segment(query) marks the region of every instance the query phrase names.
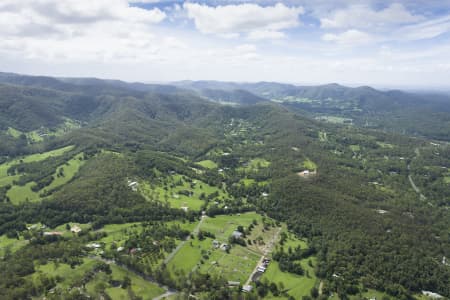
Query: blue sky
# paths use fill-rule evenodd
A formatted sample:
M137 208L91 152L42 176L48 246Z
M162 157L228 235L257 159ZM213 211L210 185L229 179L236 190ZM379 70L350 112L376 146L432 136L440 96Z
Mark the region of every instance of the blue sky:
M129 81L159 82L190 79L241 81L274 81L304 84L317 84L333 82L350 85L371 85L381 87L404 87L414 88L437 87L450 88L450 1L327 1L323 0L309 1L242 1L107 0L1 0L0 5L0 71L59 76L82 76L123 79Z

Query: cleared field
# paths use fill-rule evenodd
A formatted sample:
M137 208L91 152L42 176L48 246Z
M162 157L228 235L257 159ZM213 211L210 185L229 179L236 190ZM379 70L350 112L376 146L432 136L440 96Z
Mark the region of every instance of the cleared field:
M377 141L376 144L380 146L381 148L385 148L390 149L394 148L394 145L387 143Z
M351 145L348 147L352 150L350 151L356 152L360 152L360 150L361 150L359 145Z
M28 241L23 239L22 237L18 240L14 238L9 238L5 235L1 235L3 236L0 236L0 258L4 256L6 249L8 249L13 253L28 243Z
M131 272L128 271L116 265L111 264L112 275L112 279L117 281L123 280L126 275L131 279L131 288L134 293L139 297L145 300L150 300L164 293L166 291L155 284L147 281ZM109 296L110 296L114 299L129 299L128 293L126 293L128 297L126 298L121 298L126 290L119 287L110 287L106 289Z
M212 169L213 169L217 168L217 164L214 161L210 160L205 160L197 162L197 164L205 168Z
M30 182L22 186L14 185L8 190L7 194L12 204L17 204L28 201L32 202L36 202L40 199L39 194L31 190L35 183L34 182Z
M242 183L246 186L250 186L255 183L257 182L253 179L244 178L246 179L242 179L241 178L240 183Z
M47 152L34 154L15 159L9 162L0 165L0 186L4 186L10 184L13 186L8 190L7 195L13 204L17 204L26 201L30 201L32 202L40 200L39 193L42 191L35 192L31 189L35 183L34 182L30 182L24 185L24 186L13 185L14 180L18 179L20 175L7 176L7 171L10 167L21 162L27 163L41 161L50 157L63 155L64 153L73 149L73 146L69 146ZM45 189L52 189L66 183L73 178L79 168L85 161L79 160L83 154L79 154L66 164L58 168L54 175L55 180ZM60 176L59 178L57 175L60 168L65 168L64 177Z
M112 272L111 275L101 272L96 274L92 280L87 283L86 288L88 292L92 297L96 297L98 289L105 289L109 296L115 299L130 299L127 290L119 287L112 287L109 282L110 277L112 280L123 281L124 277L127 276L131 279L131 288L134 294L146 300L151 299L165 292L163 289L152 283L147 281L133 273L113 264L109 264ZM36 279L41 273L55 276L59 276L62 280L57 284L57 288L65 290L77 283L81 282L81 279L85 276L86 272L90 271L97 262L96 260L86 258L81 265L72 268L68 265L63 263L57 264L51 262L45 265L40 265L36 267L37 272L32 275ZM125 298L120 297L125 296Z
M229 237L236 228L240 225L244 227L248 227L255 219L260 224L262 216L254 212L250 212L237 215L222 215L211 218L205 219L200 229L215 234L217 240L222 242L227 242Z
M262 158L255 158L250 161L248 165L248 168L255 170L256 168L256 170L260 168L266 168L270 166L270 162Z
M309 159L307 159L303 162L302 166L306 169L312 171L317 170L317 166L314 162Z
M8 134L13 137L15 138L19 138L21 136L22 132L11 127L9 127L7 131L7 135Z
M82 158L83 157L83 153L79 153L65 164L61 166L59 166L53 175L54 180L52 182L49 186L44 189L46 190L52 190L67 183L68 182L74 177L80 168L85 162ZM62 172L63 172L64 176L59 176L57 175Z
M314 267L317 261L316 257L313 256L299 261L305 271L305 275L303 276L281 271L277 262L272 260L268 268L261 279L266 279L272 282L277 283L282 282L289 295L296 299L300 299L304 296L310 296L310 291L317 283L317 279L314 272ZM303 249L307 248L307 243L294 237L293 235L289 234L289 237L283 246L284 252L290 247L294 248L299 246ZM272 296L273 299L279 299L284 297L277 298ZM310 260L312 264L312 268L309 264Z
M186 274L196 269L205 272L225 275L227 279L245 282L248 277L255 266L260 257L260 254L251 249L237 245L233 246L228 253L220 248L216 249L213 245L213 240L217 240L221 244L228 243L228 239L232 233L240 225L247 228L254 220L261 223L261 216L255 213L247 213L239 215L223 215L212 218L205 218L199 230L210 232L215 235L215 239L207 238L201 241L196 238L185 243L168 265L168 269L172 272L176 270L183 270Z
M50 129L48 128L42 128L28 132L24 132L11 127L8 128L7 133L13 137L18 138L23 134L25 135L29 143L37 143L43 141L45 137L52 136L61 136L70 131L81 127L80 122L66 118L64 123L55 128Z
M42 153L38 153L21 157L19 157L11 161L4 163L0 165L0 180L6 177L11 177L13 176L8 176L7 171L10 166L20 163L20 161L26 163L30 162L41 161L49 157L55 156L59 156L73 149L75 147L73 146L68 146L66 147L65 147L46 152Z
M50 262L45 265L38 265L36 268L36 272L31 276L36 277L41 273L50 275L55 276L59 276L63 279L57 284L57 288L66 289L72 286L75 282L79 282L84 277L85 273L92 269L96 261L92 259L84 258L82 264L75 267L76 268L71 268L70 265L62 263L57 264Z
M206 196L213 193L218 193L218 198L223 199L230 198L223 190L213 186L211 186L201 181L197 180L190 182L187 178L183 178L183 176L177 174L168 177L167 183L166 187L161 185L155 186L145 182L141 183L138 190L145 195L148 199L161 201L165 202L166 200L173 208L183 208L185 207L189 210L194 210L198 211L204 205L205 201L200 199L202 194ZM191 195L186 195L188 193Z
M237 245L234 245L228 253L219 249L212 250L209 259L198 269L204 273L213 274L219 274L223 276L228 280L234 281L238 281L244 284L255 267L261 256L252 252L248 248Z

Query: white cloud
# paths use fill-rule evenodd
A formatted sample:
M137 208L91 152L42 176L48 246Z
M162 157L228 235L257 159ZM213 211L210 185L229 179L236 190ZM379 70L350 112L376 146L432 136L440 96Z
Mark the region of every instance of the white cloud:
M355 29L351 29L341 33L337 34L329 33L325 34L322 36L322 40L336 42L341 44L350 45L365 44L370 42L374 39L368 34L364 32Z
M205 34L232 35L243 33L254 39L263 38L279 38L284 35L281 31L286 29L295 27L299 25L299 15L304 13L303 7L288 7L281 3L271 6L260 6L256 4L243 4L220 6L215 7L211 6L194 3L185 3L184 6L190 19L193 19L196 27L199 31Z
M136 3L157 3L161 1L159 0L128 0L128 2L133 4Z
M24 0L20 1L2 0L0 7L0 40L9 46L3 49L3 52L13 52L14 55L47 61L92 61L149 60L154 59L160 47L174 47L181 44L172 39L157 37L153 31L152 25L160 22L166 17L165 13L156 8L149 10L130 6L127 0Z
M362 4L352 5L345 9L337 10L329 17L324 17L320 19L322 28L369 28L373 29L387 27L391 25L412 23L423 20L425 17L418 15L411 14L401 3L394 3L383 9L377 11L366 5Z
M14 36L21 35L33 35L37 36L58 33L67 33L67 30L71 31L75 31L84 24L91 24L99 22L113 22L122 21L128 23L136 23L155 24L160 22L166 17L165 13L157 8L150 10L130 6L126 0L98 0L94 1L88 0L23 0L19 1L4 0L0 6L0 34L10 34Z
M418 24L411 25L401 28L395 32L395 35L400 38L408 40L414 40L427 39L434 38L440 35L450 31L450 16L447 16L428 21L418 23Z
M252 31L248 34L248 38L252 40L258 40L277 39L281 39L286 37L286 35L284 32L269 30L254 30L256 31Z

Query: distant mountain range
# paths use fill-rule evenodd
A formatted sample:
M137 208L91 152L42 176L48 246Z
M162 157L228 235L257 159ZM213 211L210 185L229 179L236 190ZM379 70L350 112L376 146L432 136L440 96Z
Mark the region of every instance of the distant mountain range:
M244 83L213 81L181 81L163 84L130 83L118 80L102 80L94 78L54 78L42 76L26 76L9 73L0 73L0 83L12 84L51 89L67 92L77 92L82 85L86 92L99 93L106 90L113 90L121 94L125 90L137 93L150 93L170 95L189 95L193 97L205 98L222 104L237 105L253 105L258 103L277 102L290 109L317 119L331 122L351 124L362 127L425 137L441 140L450 140L450 96L445 94L431 93L414 93L397 90L382 91L366 86L353 88L340 85L335 83L315 86L298 86L290 84L271 82Z

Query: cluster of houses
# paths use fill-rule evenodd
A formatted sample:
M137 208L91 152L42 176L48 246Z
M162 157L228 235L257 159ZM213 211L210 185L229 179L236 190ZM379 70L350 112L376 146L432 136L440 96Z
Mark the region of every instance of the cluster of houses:
M270 259L266 258L264 258L261 265L259 267L258 265L257 271L261 273L264 273L266 270L270 262Z

